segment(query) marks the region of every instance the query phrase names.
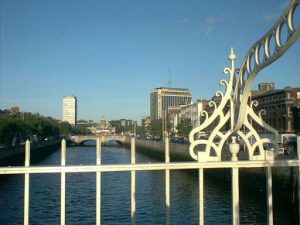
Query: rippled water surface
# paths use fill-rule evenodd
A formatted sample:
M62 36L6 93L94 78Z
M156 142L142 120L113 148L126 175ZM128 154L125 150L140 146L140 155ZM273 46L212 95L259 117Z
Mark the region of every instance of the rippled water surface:
M136 189L136 224L165 224L165 203L164 171L137 172ZM93 173L67 174L66 195L66 223L76 225L95 224L96 219L95 208L96 185L94 172ZM51 224L55 225L60 223L60 174L40 175L36 174L30 176L30 224ZM102 173L102 224L113 225L131 223L130 212L130 172ZM197 171L171 171L171 224L198 224L198 182ZM226 172L220 176L214 176L223 171L216 171L212 173L205 173L205 224L231 224L231 185L229 177ZM0 225L23 224L23 196L24 178L20 175L1 176L0 183ZM266 207L263 187L255 194L251 193L252 187L241 189L241 224L266 224ZM95 147L72 147L67 149L67 165L90 165L95 164ZM102 164L130 163L130 151L120 147L102 147ZM45 159L39 161L36 165L60 165L60 151L56 151ZM289 215L284 212L276 224L293 224ZM146 162L153 162L156 160L137 153L137 163ZM279 210L280 213L285 210Z

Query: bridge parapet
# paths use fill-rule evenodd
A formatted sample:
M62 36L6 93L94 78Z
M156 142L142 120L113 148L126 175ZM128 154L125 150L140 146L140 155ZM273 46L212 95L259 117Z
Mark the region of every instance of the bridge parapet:
M75 136L70 136L66 137L66 140L69 141L73 142L77 145L81 145L86 141L91 140L95 140L100 139L101 143L104 144L110 141L115 141L120 143L122 144L131 142L130 141L130 137L126 136L118 135L108 135L103 136L91 135L73 135Z

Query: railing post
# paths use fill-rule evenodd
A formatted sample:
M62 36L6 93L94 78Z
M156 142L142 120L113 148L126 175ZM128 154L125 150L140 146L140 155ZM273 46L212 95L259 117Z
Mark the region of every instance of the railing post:
M298 166L298 211L299 225L300 223L300 166ZM297 138L297 152L298 160L300 160L300 135L298 135Z
M168 169L166 169L165 174L165 187L166 205L166 225L169 225L170 223L170 170ZM169 163L170 162L169 151L169 139L166 135L165 140L165 163Z
M102 172L98 171L96 173L96 224L99 225L101 224L101 173ZM101 164L101 142L100 138L97 138L96 145L96 163L99 167Z
M232 169L232 210L233 216L232 214L233 221L233 225L239 225L240 221L239 216L239 168L233 166ZM232 137L232 143L229 144L229 149L232 155L232 159L231 160L233 163L237 161L238 161L237 154L239 151L239 145L240 144L236 143L236 137Z
M232 170L232 203L233 221L233 225L239 225L239 169L233 167Z
M29 223L29 204L30 182L29 173L25 173L24 193L24 225L28 225ZM25 167L29 167L30 165L30 142L31 141L27 140L25 146Z
M203 168L199 168L199 223L200 225L204 225L204 170ZM198 150L198 161L200 164L201 160L200 153Z
M232 199L232 203L233 219L233 225L239 225L239 170L240 169L232 167L232 195L233 195Z
M268 221L268 225L272 225L273 223L273 206L272 189L272 168L268 166L267 169L266 183L267 185L267 211Z
M131 171L131 224L134 225L136 220L136 198L135 200L136 192L136 171ZM131 163L133 166L136 162L135 155L135 139L133 136L131 139Z
M65 225L65 184L66 176L65 172L61 172L61 225ZM61 165L62 167L66 165L66 141L64 138L61 143Z

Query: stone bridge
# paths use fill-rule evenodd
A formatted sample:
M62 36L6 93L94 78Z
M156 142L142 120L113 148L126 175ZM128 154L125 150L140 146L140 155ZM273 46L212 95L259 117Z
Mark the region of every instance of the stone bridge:
M66 137L66 140L74 143L77 145L83 145L85 141L92 140L97 140L99 137L100 139L102 144L106 145L105 144L110 141L114 141L120 144L130 143L131 136L130 138L129 136L115 135L100 136L94 135L77 135L73 136L70 136Z

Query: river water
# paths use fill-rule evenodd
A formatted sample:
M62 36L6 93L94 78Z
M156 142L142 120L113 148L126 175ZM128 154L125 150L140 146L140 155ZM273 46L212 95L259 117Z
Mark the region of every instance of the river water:
M96 194L95 188L96 184L95 173L85 173L83 174L67 174L66 179L66 224L73 225L84 225L95 224L96 218L95 212L96 204L95 198ZM146 225L151 224L165 224L164 171L137 172L136 191L136 224ZM43 175L35 174L30 176L30 224L51 224L56 225L60 223L60 174L51 174ZM116 172L112 173L102 173L102 224L106 225L130 224L130 172ZM171 224L185 225L198 224L198 179L196 171L171 171ZM214 176L217 172L205 174L205 224L231 224L231 189L230 176L220 179L220 176ZM24 176L20 175L9 175L0 177L0 225L9 225L23 224L23 198ZM241 224L266 224L266 206L264 182L257 180L257 187L249 186L240 189L241 207L240 212ZM95 165L95 146L84 147L73 147L67 148L67 165ZM110 147L102 147L102 164L130 163L130 150L112 146ZM287 207L280 205L275 210L277 216L274 224L295 224ZM60 165L60 151L56 151L44 159L39 160L35 165ZM153 162L157 160L137 153L136 157L137 163Z

